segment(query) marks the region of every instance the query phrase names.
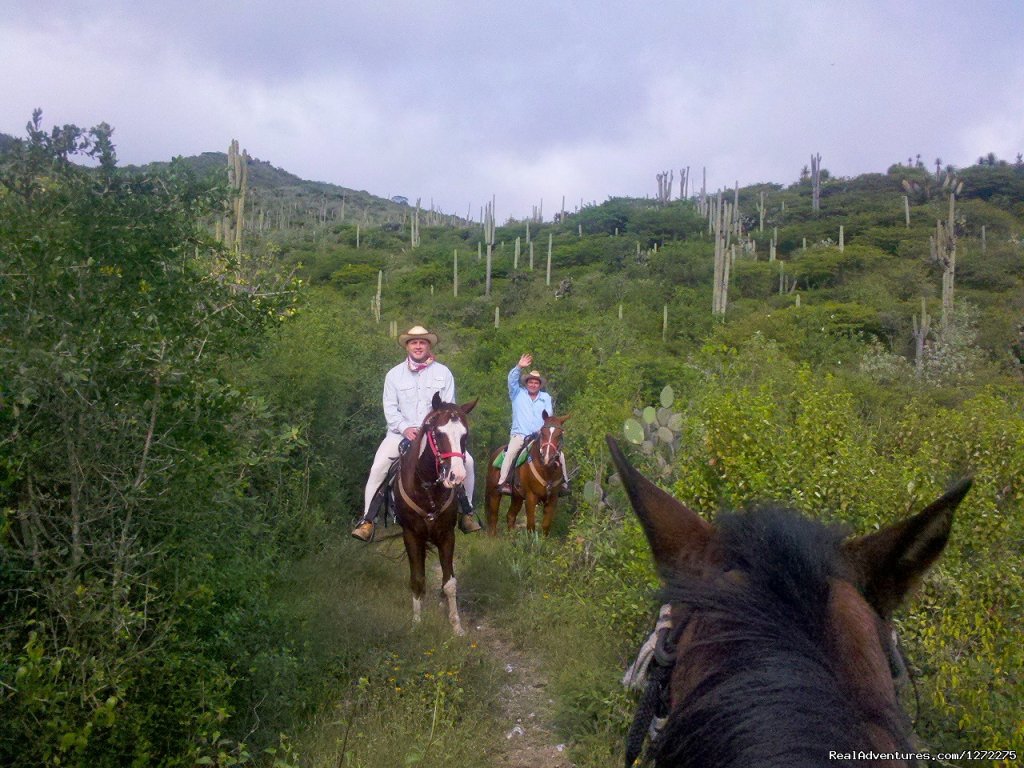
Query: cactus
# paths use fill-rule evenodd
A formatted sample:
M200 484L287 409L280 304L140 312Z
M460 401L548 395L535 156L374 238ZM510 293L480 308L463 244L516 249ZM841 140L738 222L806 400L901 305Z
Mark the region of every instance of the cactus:
M247 178L249 157L246 151L239 153L239 143L237 139L233 139L229 146L227 162L229 187L232 196L230 212L225 216L221 232L225 244L236 252L240 252L244 223L244 215L247 186Z
M648 406L643 409L634 409L634 418L627 419L623 426L623 433L627 441L639 446L642 453L653 458L662 477L667 479L672 474L672 460L678 450L682 436L684 419L682 414L673 409L675 397L671 386L666 386L661 392L659 400L661 407Z
M821 170L820 161L821 163L821 153L817 153L811 156L811 171L812 193L812 211L816 212L820 211L820 198L821 182L820 178Z
M547 253L546 280L545 285L550 287L551 281L551 273L552 251L553 236L551 232L549 232L549 239Z
M453 258L453 296L458 298L458 252L455 248Z
M952 319L956 257L955 204L956 195L962 190L963 182L947 175L943 186L949 189L949 200L948 217L946 222L937 221L935 234L931 240L932 257L943 267L942 288L942 309L941 326L944 330Z
M925 345L930 331L930 325L931 317L927 314L926 301L922 296L921 303L921 317L919 322L917 315L913 315L913 334L915 342L915 370L917 375L920 376L923 370Z
M381 305L382 283L382 278L383 272L379 269L378 274L377 289L375 297L371 304L376 323L380 323L381 319Z

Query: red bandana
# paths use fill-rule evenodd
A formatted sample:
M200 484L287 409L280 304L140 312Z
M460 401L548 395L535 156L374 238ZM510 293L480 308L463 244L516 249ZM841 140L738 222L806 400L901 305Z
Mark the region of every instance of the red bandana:
M424 362L420 363L415 362L411 357L407 357L407 363L410 370L415 373L421 371L426 368L434 362L434 358L430 355Z

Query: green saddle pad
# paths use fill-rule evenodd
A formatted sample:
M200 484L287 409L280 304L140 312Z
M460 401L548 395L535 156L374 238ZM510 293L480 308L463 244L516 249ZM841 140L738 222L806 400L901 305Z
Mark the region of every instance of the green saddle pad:
M518 467L524 464L529 458L529 444L528 442L520 452L515 465ZM502 450L496 457L492 465L495 469L500 469L504 461L506 453L506 450Z

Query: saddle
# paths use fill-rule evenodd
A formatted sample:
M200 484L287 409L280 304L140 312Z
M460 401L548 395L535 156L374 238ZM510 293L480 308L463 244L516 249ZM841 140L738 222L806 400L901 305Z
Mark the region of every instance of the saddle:
M537 434L532 434L527 437L515 458L515 467L519 467L531 460L530 455L530 448L537 438ZM507 444L498 454L491 465L496 469L500 469L502 466L506 457L507 449Z
M389 517L394 522L401 526L401 522L398 516L395 501L395 481L398 475L400 460L412 443L407 438L403 438L399 445L399 454L392 462L383 481L377 488L371 501L367 518L374 521L378 514L383 510L382 524L386 529Z

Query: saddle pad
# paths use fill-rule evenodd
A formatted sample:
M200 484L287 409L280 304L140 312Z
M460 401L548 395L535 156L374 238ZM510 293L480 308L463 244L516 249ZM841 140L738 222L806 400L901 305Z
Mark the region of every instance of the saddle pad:
M529 451L530 443L527 443L519 453L516 465L518 467L522 465L529 460ZM502 466L506 455L506 451L504 448L496 457L492 464L495 469L500 469Z

